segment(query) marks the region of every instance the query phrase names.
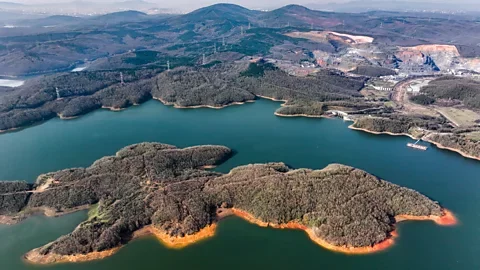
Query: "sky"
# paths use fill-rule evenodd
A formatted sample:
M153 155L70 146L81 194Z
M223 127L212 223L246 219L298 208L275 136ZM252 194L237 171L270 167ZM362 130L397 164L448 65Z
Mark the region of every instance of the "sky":
M162 7L169 8L194 8L206 6L217 3L226 2L238 4L250 8L257 8L278 7L290 4L304 4L302 5L311 4L342 3L348 2L353 0L225 0L221 1L215 0L145 0L145 1L158 4ZM472 4L479 5L480 0L405 0L368 0L371 1L380 1L393 3L396 2L401 2L410 3L415 2L432 3L433 8L435 3L447 3L451 5L454 3L460 6L463 4ZM76 1L74 0L0 0L1 1L28 4L53 3L69 2ZM82 1L101 2L122 2L127 0L84 0ZM363 0L355 0L358 1L365 1Z
M229 0L220 1L210 0L175 0L176 3L181 4L190 4L194 3L205 4L210 4L222 2L230 2L239 4L244 5L249 5L260 4L265 5L273 2L277 4L289 4L294 3L299 4L322 3L342 3L351 1L349 0L272 0ZM71 2L75 0L1 0L7 2L14 2L28 4L48 3ZM395 2L422 2L441 3L452 2L447 0L376 0L374 1ZM167 4L172 3L172 0L144 0L152 3ZM122 2L127 0L90 0L93 2ZM455 3L475 3L479 0L455 0Z

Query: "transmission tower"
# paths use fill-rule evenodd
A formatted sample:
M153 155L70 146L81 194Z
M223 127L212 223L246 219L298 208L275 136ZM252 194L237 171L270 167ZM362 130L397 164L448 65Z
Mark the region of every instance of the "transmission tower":
M225 37L223 37L222 40L222 46L225 47L226 46Z
M202 61L202 65L205 65L206 63L206 58L205 54L203 54Z
M124 82L123 72L120 72L120 80L122 85L126 84Z
M170 62L168 59L167 64L167 70L170 71Z

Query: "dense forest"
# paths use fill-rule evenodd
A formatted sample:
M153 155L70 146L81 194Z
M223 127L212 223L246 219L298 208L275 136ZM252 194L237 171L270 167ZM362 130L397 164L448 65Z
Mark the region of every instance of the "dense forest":
M421 93L431 98L436 99L458 100L462 102L466 106L473 109L480 109L480 81L465 78L449 76L445 76L432 81L426 86L421 89Z
M221 107L232 103L253 100L257 95L305 103L303 107L308 106L307 101L316 101L321 102L362 98L358 92L364 85L364 78L348 78L338 71L326 70L305 78L290 76L284 72L264 63L254 64L242 63L226 64L218 63L210 66L180 67L162 73L163 69L146 69L115 71L88 71L46 76L29 81L24 85L0 96L0 130L14 129L58 116L65 118L76 117L102 107L118 109L141 103L154 97L168 104L184 107L193 106L204 106ZM124 84L120 83L123 75Z
M418 104L423 105L430 105L434 103L435 101L435 99L424 94L419 94L421 95L415 95L410 98L411 101Z
M239 167L226 174L203 170L203 167L221 163L231 155L231 150L222 146L202 146L179 149L173 146L154 143L144 143L123 148L114 156L102 158L89 167L64 170L39 176L33 193L23 202L17 200L32 188L25 183L5 182L1 184L0 206L4 215L15 216L20 219L37 209L49 209L58 213L87 205L95 205L88 218L71 233L39 249L41 255L55 254L60 255L82 254L110 249L126 243L132 236L133 232L147 225L152 225L172 236L182 236L194 234L206 226L215 222L218 207L229 208L233 207L247 211L262 221L280 224L295 221L314 229L317 236L333 244L357 247L368 246L383 241L393 230L394 217L403 214L421 216L442 215L442 209L437 203L415 191L383 181L363 171L342 165L331 165L324 169L316 171L307 169L293 170L282 163L259 164ZM12 198L12 191L17 198Z
M439 134L433 133L426 137L429 140L438 143L444 147L458 150L464 153L473 157L480 158L480 142L478 141L472 140L462 134Z
M422 115L411 115L391 114L386 117L362 117L357 119L353 125L353 127L367 130L375 132L388 132L396 134L412 134L412 128L420 128L428 130L432 130L451 131L451 127L448 125L448 121L446 119L438 117L433 117Z
M396 73L394 70L387 68L380 67L374 66L359 66L354 70L353 69L352 73L365 76L372 77L378 77L390 75L396 75Z

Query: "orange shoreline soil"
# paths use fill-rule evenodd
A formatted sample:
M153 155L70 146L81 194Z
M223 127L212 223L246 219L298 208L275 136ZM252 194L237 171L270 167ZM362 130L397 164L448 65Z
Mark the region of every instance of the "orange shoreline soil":
M233 208L232 210L233 214L244 219L249 222L262 227L269 227L281 229L297 229L305 231L311 240L321 246L329 250L347 254L367 254L384 250L390 247L394 244L394 239L399 236L396 231L391 232L391 236L383 241L372 246L364 247L338 246L332 244L318 237L315 233L313 229L294 221L292 221L286 224L274 224L261 221L245 211ZM442 216L419 216L401 215L394 217L397 223L402 221L413 220L419 221L424 220L431 220L439 225L446 226L452 226L458 223L454 215L444 208Z
M295 221L292 221L285 224L275 224L262 221L245 211L235 208L230 209L217 209L217 221L229 216L234 215L239 217L253 224L263 227L270 227L278 229L293 229L302 230L306 232L310 239L319 245L329 250L349 254L366 254L387 249L394 244L394 239L398 236L396 231L391 232L390 237L379 243L372 246L362 247L335 246L320 238L315 234L314 230L306 226ZM217 228L217 222L215 222L196 233L182 237L175 237L151 225L145 227L137 231L133 235L132 240L135 239L148 236L154 236L168 248L180 249L200 241L214 236ZM52 254L44 255L39 254L40 248L35 249L25 254L23 258L27 263L38 264L53 264L62 263L83 262L101 259L114 255L122 246L99 252L92 252L87 254L65 255ZM396 222L411 220L431 220L440 225L447 226L455 225L457 221L453 214L445 209L442 216L418 216L402 215L395 217Z
M159 240L165 246L172 249L180 249L215 235L217 224L214 223L202 229L198 232L192 235L187 235L183 237L174 237L159 229L151 225L134 232L132 240L144 237L153 236ZM42 255L40 253L40 248L35 249L27 253L23 257L24 261L31 264L40 264L45 265L52 264L85 262L95 260L103 259L111 256L118 252L123 246L119 246L111 249L99 252L97 251L85 254L65 255L54 254Z

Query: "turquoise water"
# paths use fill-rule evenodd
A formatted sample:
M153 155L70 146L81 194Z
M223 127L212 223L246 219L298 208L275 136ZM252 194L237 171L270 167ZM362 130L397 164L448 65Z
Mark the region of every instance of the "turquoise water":
M182 147L203 144L218 144L228 146L236 151L235 156L216 169L225 173L234 167L251 163L282 161L295 168L303 167L320 169L331 163L341 163L363 169L391 182L418 190L454 212L461 222L456 227L440 227L431 222L408 222L398 225L400 236L392 248L376 254L360 256L351 256L330 252L312 243L302 231L264 229L235 218L230 218L222 222L215 237L181 250L168 250L153 238L133 241L114 256L101 261L53 266L45 269L226 269L384 269L480 269L480 174L480 162L466 159L454 153L432 147L426 152L410 149L405 146L411 139L404 137L380 136L349 130L348 124L339 120L298 118L282 118L272 115L280 103L260 99L256 103L229 107L223 110L203 109L174 109L153 101L121 112L97 111L77 119L68 121L56 119L17 132L0 135L0 179L34 181L38 174L72 167L87 166L100 157L111 155L124 146L144 141L169 143ZM82 212L58 218L35 217L15 226L0 226L0 269L16 270L39 268L22 263L21 255L70 231L87 216Z

